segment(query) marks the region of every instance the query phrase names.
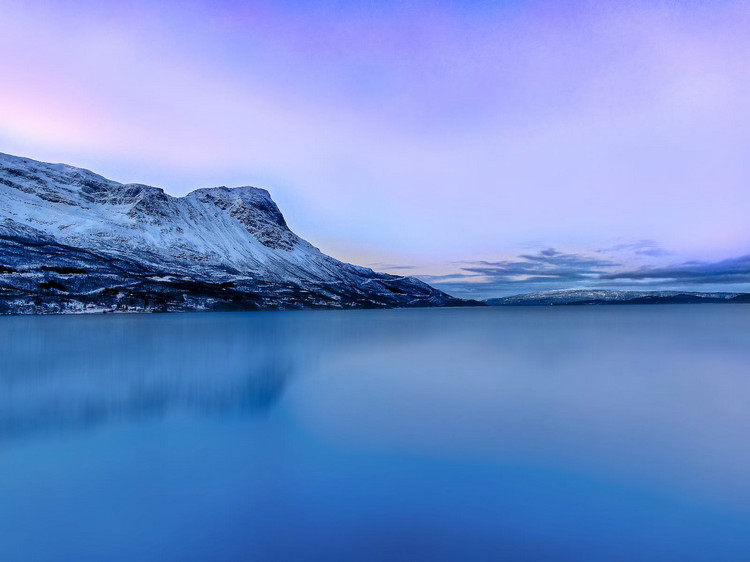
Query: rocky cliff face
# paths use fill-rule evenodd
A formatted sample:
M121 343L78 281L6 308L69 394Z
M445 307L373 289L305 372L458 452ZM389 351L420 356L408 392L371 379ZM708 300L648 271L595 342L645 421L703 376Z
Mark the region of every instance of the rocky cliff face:
M333 259L293 233L267 191L252 187L199 189L182 198L172 197L159 188L137 184L120 184L83 169L0 154L0 313L80 312L118 310L127 311L240 310L295 308L346 308L444 306L465 303L412 278L387 275Z

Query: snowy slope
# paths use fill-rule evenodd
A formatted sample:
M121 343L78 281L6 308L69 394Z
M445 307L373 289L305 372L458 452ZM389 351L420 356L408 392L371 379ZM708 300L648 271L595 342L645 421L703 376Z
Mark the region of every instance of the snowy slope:
M280 211L266 190L251 187L199 189L182 198L172 197L159 188L111 181L88 170L0 154L0 297L7 303L4 312L71 311L117 308L132 310L170 310L228 308L338 307L450 305L461 302L417 280L378 273L333 259L290 231Z

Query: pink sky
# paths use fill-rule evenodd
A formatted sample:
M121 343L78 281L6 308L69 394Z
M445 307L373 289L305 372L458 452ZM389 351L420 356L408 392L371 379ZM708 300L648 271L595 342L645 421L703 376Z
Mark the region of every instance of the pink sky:
M550 248L584 257L607 255L613 269L678 266L689 259L713 262L750 254L750 168L746 149L750 144L750 6L745 2L651 2L363 3L235 2L0 1L0 152L82 166L119 181L149 183L178 196L201 186L254 184L269 189L295 231L337 258L401 273L466 274L466 263L512 261ZM474 274L456 279L476 286L487 279ZM635 252L643 240L659 251Z

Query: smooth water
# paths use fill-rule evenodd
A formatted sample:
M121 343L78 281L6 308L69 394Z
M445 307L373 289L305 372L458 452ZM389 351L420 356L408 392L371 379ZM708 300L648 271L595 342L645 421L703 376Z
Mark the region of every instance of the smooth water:
M750 560L750 305L682 305L268 313L0 318L0 559L4 562L47 560L91 561L292 560Z

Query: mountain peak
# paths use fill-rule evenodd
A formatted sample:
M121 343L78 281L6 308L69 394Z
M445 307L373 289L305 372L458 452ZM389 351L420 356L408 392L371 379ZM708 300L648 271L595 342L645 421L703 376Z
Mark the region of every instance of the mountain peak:
M333 259L293 233L267 190L250 186L202 188L182 197L172 197L159 188L136 183L122 184L81 168L0 154L0 311L72 311L118 307L130 310L256 309L261 308L435 306L464 303L417 280L379 273Z

